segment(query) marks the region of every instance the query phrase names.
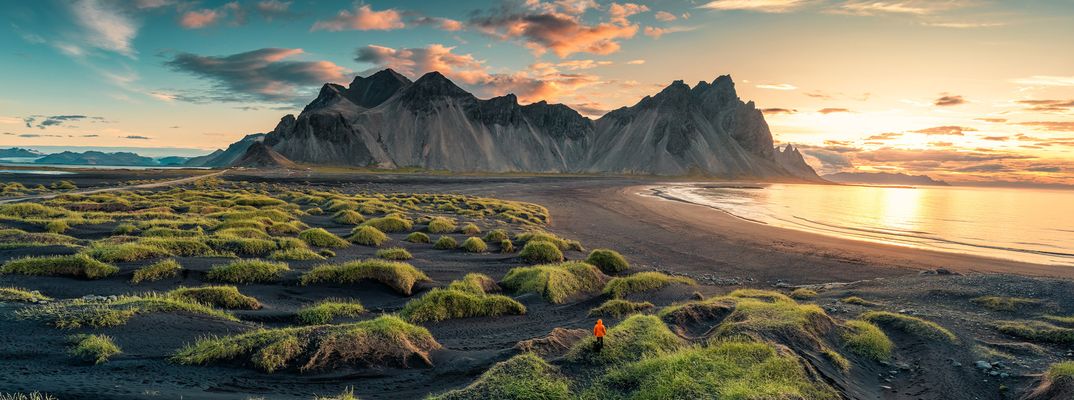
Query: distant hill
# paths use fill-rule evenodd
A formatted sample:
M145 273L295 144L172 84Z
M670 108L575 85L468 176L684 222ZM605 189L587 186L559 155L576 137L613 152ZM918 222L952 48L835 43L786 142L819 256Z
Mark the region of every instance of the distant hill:
M839 173L829 174L822 177L827 180L838 183L857 184L884 185L925 186L951 186L946 182L932 179L931 177L924 175L912 175L900 173L890 173L880 172L876 173L858 172L841 172Z
M119 166L154 166L158 165L157 161L152 158L140 156L134 153L126 152L107 153L96 151L87 151L81 153L66 151L60 153L50 154L35 160L34 163L39 164L72 165L96 165Z
M254 142L249 147L244 155L238 160L231 165L237 167L258 168L296 168L297 165L268 146L261 142Z
M45 154L35 151L35 150L19 148L15 147L16 148L0 149L0 157L7 158L30 158L43 156Z
M303 164L395 168L414 167L435 170L495 172L599 173L657 175L695 175L730 178L797 179L821 181L795 149L776 150L768 125L754 103L741 101L730 76L720 76L710 82L703 81L691 86L677 80L653 96L646 96L633 106L619 108L594 121L565 105L543 102L520 105L515 94L480 100L438 72L431 72L414 81L387 68L367 77L356 77L349 86L325 84L318 95L298 116L286 115L267 135L250 135L224 150L190 160L186 165L225 167L240 161L254 142L262 142L284 158Z

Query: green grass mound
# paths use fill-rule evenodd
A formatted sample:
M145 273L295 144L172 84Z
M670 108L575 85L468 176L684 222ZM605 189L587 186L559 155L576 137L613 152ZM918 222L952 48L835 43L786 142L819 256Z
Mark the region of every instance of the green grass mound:
M740 289L723 296L709 298L666 307L659 312L660 316L679 328L693 330L699 327L703 332L714 326L716 337L727 338L743 335L799 345L812 346L822 351L825 346L819 337L826 334L834 327L834 322L819 306L811 304L800 304L787 296L777 292L751 289Z
M79 240L70 236L53 233L27 232L19 229L7 228L0 228L0 249L28 247L46 246L53 245L73 245Z
M619 253L613 250L607 249L594 249L587 257L586 262L594 265L601 269L605 274L612 274L624 271L629 268L629 264L625 258Z
M76 254L74 255L31 257L19 258L7 261L0 268L0 274L10 274L40 276L56 276L63 275L89 279L99 279L118 273L119 269L112 265L96 260L85 254Z
M122 353L122 350L116 345L111 337L100 335L76 335L69 338L73 344L68 351L71 356L81 361L99 365L105 363L112 357Z
M273 282L281 280L284 273L290 270L287 264L283 262L273 262L261 260L251 259L249 260L239 260L226 264L213 266L207 274L207 278L212 281L235 283L246 283Z
M983 296L970 300L974 303L993 311L1014 311L1024 306L1040 305L1041 301L1036 299L998 296Z
M307 248L291 248L284 250L278 250L271 253L268 258L272 260L281 261L306 261L325 260L326 258L322 255Z
M817 292L811 289L801 288L797 288L790 293L790 297L796 300L809 300L814 298L818 295Z
M586 399L771 399L817 400L840 399L839 395L825 383L813 381L794 355L776 351L773 346L763 343L739 341L718 341L705 346L697 346L636 361L613 369L597 379L581 398Z
M257 310L263 307L256 298L241 294L236 286L202 286L204 287L186 288L179 288L168 292L167 296L199 303L225 309Z
M413 322L436 322L448 319L475 317L487 317L505 315L523 315L526 311L525 306L509 297L501 295L491 295L462 290L437 288L432 290L421 297L410 301L403 308L399 316Z
M66 221L61 219L62 220L55 220L47 222L44 227L45 231L50 233L61 234L65 232L70 229L70 225Z
M552 243L545 241L530 241L524 245L520 253L520 257L524 260L531 263L544 263L561 262L565 259L562 251Z
M537 355L530 353L523 353L493 366L467 387L431 397L430 400L458 400L481 399L516 400L556 400L572 398L569 380L560 374L557 368L549 364Z
M246 256L262 256L278 249L278 245L276 241L264 239L235 237L210 237L206 239L206 244L216 251L221 252L228 252Z
M413 224L410 220L402 218L398 216L391 215L382 217L369 219L362 224L362 226L374 227L380 231L392 233L412 231Z
M848 348L853 352L861 356L880 361L890 360L894 346L892 342L882 330L872 323L860 320L851 320L846 322L846 328L842 337Z
M686 342L674 334L658 317L649 315L632 315L618 324L607 329L603 350L598 353L594 351L594 344L596 339L592 336L587 336L573 346L566 356L568 360L603 365L613 365L636 361L643 358L657 356L672 352L685 346Z
M435 249L446 250L454 249L458 247L457 241L451 236L443 235L435 242L434 247Z
M147 294L139 296L121 296L114 300L103 301L99 300L75 299L55 302L18 311L16 315L19 319L41 320L61 329L95 328L110 327L125 325L134 315L158 313L177 313L195 315L202 315L229 321L239 321L230 314L190 300L155 294Z
M521 233L516 235L515 239L524 243L528 243L538 241L543 241L551 243L561 250L574 250L581 251L584 249L581 244L577 241L565 239L551 233L544 231L537 230Z
M850 296L840 299L841 302L848 304L859 305L859 306L872 307L880 304L873 302L869 301L857 296Z
M510 240L510 236L505 229L493 229L486 233L483 239L487 242L494 243L503 242L501 241Z
M405 241L413 243L430 243L431 241L430 237L426 234L421 232L414 232L406 236Z
M441 217L434 217L428 222L427 229L428 233L438 234L442 234L454 232L457 228L455 222L449 218Z
M204 238L182 237L170 238L154 237L140 239L137 243L161 249L176 256L183 256L188 257L197 256L201 256L213 253L214 251L206 242Z
M602 316L618 318L633 314L640 313L653 309L655 306L649 302L635 302L619 299L612 299L605 302L599 306L590 310L588 316Z
M351 318L356 317L366 312L366 309L356 300L332 299L329 299L301 308L297 313L296 317L299 322L305 325L314 325L327 324L338 318Z
M697 285L696 281L686 277L672 276L659 272L648 271L650 272L641 272L625 277L617 277L610 280L604 287L603 293L616 298L621 298L631 294L641 292L659 289L672 284Z
M130 243L110 244L96 243L85 251L85 253L97 260L110 263L119 262L130 262L162 257L169 257L175 255L163 248L143 243L135 242Z
M514 253L515 249L514 245L511 240L505 239L500 242L500 252L504 254Z
M214 236L225 237L234 237L252 239L269 239L272 237L261 228L245 227L243 228L235 228L219 229L214 232Z
M365 280L373 280L385 284L398 292L408 296L412 293L413 287L416 282L429 280L428 276L421 271L409 264L401 262L372 259L361 261L354 261L341 264L332 264L317 266L302 276L301 283L305 285L320 283L350 284Z
M930 340L942 340L952 343L957 343L958 339L952 332L936 323L916 317L884 311L873 311L862 314L861 319L883 327L888 327L897 329L911 335Z
M21 302L34 303L42 301L51 301L51 298L43 295L37 291L31 291L24 289L12 287L0 287L0 302Z
M474 253L482 253L487 252L488 248L486 244L481 238L475 237L469 237L462 243L461 247L467 252Z
M413 258L412 254L406 249L401 247L393 247L391 248L379 249L375 254L376 257L388 260L395 260L399 261L408 260Z
M481 233L481 229L476 224L468 222L462 226L459 230L462 234L471 236L474 235L478 235Z
M169 278L173 278L178 276L182 269L181 265L176 261L172 259L168 259L139 268L134 272L130 281L131 284L138 284L144 282L153 282Z
M1074 344L1074 329L1064 327L1060 327L1049 323L1038 321L1002 321L996 324L996 329L1005 334L1031 341L1037 342L1063 344Z
M347 247L351 244L344 239L321 228L313 228L301 232L298 237L310 245L328 248L342 248Z
M449 284L448 289L462 291L475 294L484 294L499 291L500 289L496 282L491 278L486 275L478 273L468 273L463 279L453 281Z
M275 223L268 225L265 229L267 233L273 236L280 236L298 234L307 226L298 221L291 221L293 222L281 223Z
M556 264L550 264L527 267L520 267L510 270L501 283L503 287L516 293L534 293L539 294L552 303L561 304L572 298L581 294L595 292L603 286L604 276L595 266L582 262L567 262Z
M361 226L354 229L348 240L358 244L377 247L389 240L388 236L386 234L375 227L371 226Z
M425 328L411 324L395 316L385 315L372 320L346 324L270 329L264 329L232 336L202 339L179 350L172 358L174 362L187 365L200 365L234 360L268 373L293 367L299 371L322 371L336 368L357 367L408 366L416 360L426 365L431 365L430 352L442 347Z
M357 225L362 223L366 221L365 217L360 213L356 211L350 210L341 210L332 216L332 221L339 224L350 225Z

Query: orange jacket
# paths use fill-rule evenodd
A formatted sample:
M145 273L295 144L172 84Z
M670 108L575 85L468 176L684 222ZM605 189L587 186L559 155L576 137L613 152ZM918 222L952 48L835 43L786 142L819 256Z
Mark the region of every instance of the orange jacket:
M603 324L602 320L598 320L596 324L593 329L593 333L595 337L604 337L605 335L605 327Z

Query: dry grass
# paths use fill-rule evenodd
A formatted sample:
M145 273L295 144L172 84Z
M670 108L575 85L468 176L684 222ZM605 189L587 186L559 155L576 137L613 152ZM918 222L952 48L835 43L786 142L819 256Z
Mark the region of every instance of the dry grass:
M658 272L649 271L647 272L641 272L625 277L617 277L610 280L604 288L603 293L618 299L634 293L658 289L673 284L696 285L696 281L687 277L673 276Z
M207 274L207 278L213 281L235 283L248 283L271 282L279 281L282 277L284 273L290 270L287 264L283 262L274 262L252 259L246 260L239 260L226 264L213 266Z
M428 281L429 279L424 273L411 265L406 263L373 259L361 261L356 261L340 264L332 264L317 266L302 276L301 283L305 285L320 283L350 284L365 280L373 280L384 284L405 295L409 296L412 292L414 284L420 281Z
M12 274L38 276L47 276L64 275L90 279L99 279L118 273L119 269L113 266L94 259L84 254L57 256L29 257L19 258L7 261L0 268L0 274Z
M182 269L181 265L173 259L168 259L138 269L134 272L130 281L131 284L138 284L144 282L154 282L164 279L177 277Z
M541 265L529 267L520 267L510 270L501 283L504 287L517 293L536 293L541 295L552 303L561 304L572 298L584 293L590 293L599 290L603 285L605 277L597 268L589 264L581 262L565 262L567 263Z

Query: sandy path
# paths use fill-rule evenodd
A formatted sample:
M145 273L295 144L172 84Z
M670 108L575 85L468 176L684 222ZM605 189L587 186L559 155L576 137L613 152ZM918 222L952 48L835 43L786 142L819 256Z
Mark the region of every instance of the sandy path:
M69 192L8 198L0 200L0 204L10 203L31 200L44 200L67 194L91 194L123 190L142 189L149 189L183 184L192 182L197 180L221 175L229 171L223 170L216 172L203 175L199 175L171 180L146 183L142 184L78 190Z

